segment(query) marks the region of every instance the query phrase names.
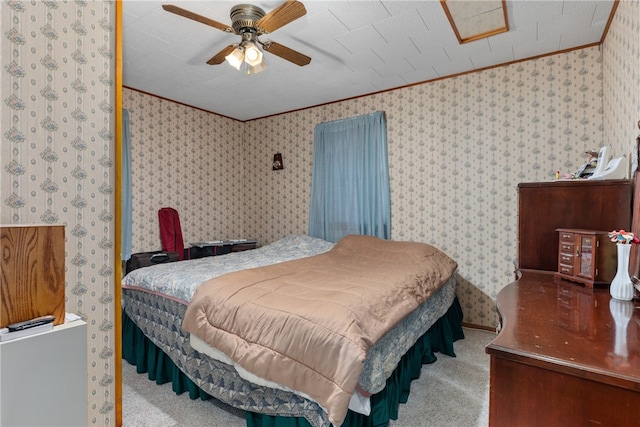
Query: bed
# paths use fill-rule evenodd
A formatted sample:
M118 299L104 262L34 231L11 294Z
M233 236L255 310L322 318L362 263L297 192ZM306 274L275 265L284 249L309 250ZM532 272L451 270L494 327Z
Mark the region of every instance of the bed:
M373 318L366 310L355 314L355 336L338 328L338 345L325 335L319 349L350 355L333 370L347 373L345 377L331 378L320 368L314 367L310 373L289 367L303 352L290 356L275 348L290 331L297 331L294 323L310 323L307 313L317 311L317 306L291 305L300 307L280 327L276 342L260 343L254 338L244 338L231 328L245 329L266 319L272 323L271 311L263 313L255 310L265 305L265 295L270 295L277 312L287 293L297 294L298 301L304 301L309 290L317 292L319 277L332 277L330 293L334 293L337 282L344 288L355 286L353 295L375 294L376 285L365 291L347 280L350 275L360 280L372 271L369 282L393 282L382 270L375 272L372 267L341 264L345 253L357 253L356 261L366 252L375 252L376 264L401 264L407 255L395 254L398 242L389 242L367 236L350 236L335 244L307 236L295 235L255 250L160 265L134 270L123 279L123 357L160 384L171 380L175 393L187 391L192 398L215 398L245 411L248 426L302 426L325 427L330 425L359 426L396 418L398 402L406 402L410 380L419 376L421 364L435 360L434 352L439 351L454 356L452 342L463 337L460 325L462 314L455 295L455 262L433 247L423 244L411 244L438 260L426 273L408 271L415 262L410 262L400 269L423 283L437 277L437 284L425 291L407 285L411 280L403 279L401 288L410 288L405 295L393 290L382 299L396 298L393 307L407 307L390 310L382 304ZM246 307L230 305L237 295L248 292L257 283L260 296ZM232 340L226 343L212 341L210 335L231 336ZM267 353L256 353L256 343L267 348ZM202 324L208 327L214 325L214 332L199 331ZM315 336L327 326L319 324L311 335ZM294 339L284 347L290 348L300 339ZM338 265L338 271L331 272L328 266ZM363 305L368 307L376 305L363 299ZM234 322L223 324L230 317L237 316ZM290 370L290 382L283 374ZM265 282L274 287L265 291ZM257 369L259 365L271 367L263 370ZM300 285L310 279L311 286ZM237 319L250 318L243 324ZM206 306L218 308L208 312ZM312 365L304 361L295 365ZM317 355L321 351L307 351Z

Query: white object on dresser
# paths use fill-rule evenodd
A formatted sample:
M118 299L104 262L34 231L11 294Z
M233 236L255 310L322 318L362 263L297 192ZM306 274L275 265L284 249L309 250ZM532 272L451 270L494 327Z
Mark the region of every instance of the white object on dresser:
M88 409L87 326L84 321L77 320L55 326L53 330L0 343L0 426L86 426L88 422Z

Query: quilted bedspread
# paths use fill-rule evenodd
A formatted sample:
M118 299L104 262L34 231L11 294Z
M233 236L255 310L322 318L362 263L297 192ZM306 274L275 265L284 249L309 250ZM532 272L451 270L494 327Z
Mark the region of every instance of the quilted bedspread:
M457 266L451 258L432 246L422 243L387 241L368 236L347 236L327 252L314 256L263 267L235 272L212 279L199 286L185 313L183 328L226 354L244 368L256 375L305 393L325 408L333 425L342 425L350 398L354 392L369 348L399 321L412 312L449 279Z
M324 240L305 235L291 235L270 244L250 251L234 252L228 254L154 265L149 267L140 268L129 273L122 279L122 286L126 289L136 289L159 294L183 303L188 304L199 285L208 280L232 272L250 268L254 268L314 255L324 252L332 248L334 244Z

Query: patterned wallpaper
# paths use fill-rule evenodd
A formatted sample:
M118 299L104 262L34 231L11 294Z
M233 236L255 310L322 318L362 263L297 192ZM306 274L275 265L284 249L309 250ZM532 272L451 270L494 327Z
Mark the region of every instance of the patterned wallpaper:
M115 8L113 2L2 1L0 5L1 49L1 139L1 223L6 224L65 224L66 294L66 311L78 314L88 323L88 357L89 425L111 425L114 421L114 353L113 310L114 262L113 245L114 227L113 178L114 168L114 30Z
M640 133L637 125L640 120L640 35L640 1L619 1L615 17L603 46L604 102L604 127L607 138L606 143L612 145L617 156L625 154L632 160L635 147L635 139Z
M135 149L155 153L147 156L146 173L135 173L134 220L141 230L135 230L134 250L157 249L157 208L173 204L181 213L186 240L217 236L251 236L266 244L290 233L306 233L314 125L321 122L381 110L387 112L392 183L393 238L424 241L438 245L459 260L461 279L459 294L468 323L495 325L494 297L512 278L516 244L518 182L550 180L555 170L572 171L584 160L582 151L611 142L615 154L629 153L638 132L638 54L639 2L621 1L602 51L594 47L371 96L244 123L237 122L127 90L123 102L131 111ZM0 3L1 28L0 193L2 223L61 223L66 225L67 311L81 314L89 323L89 425L114 425L113 348L113 268L119 257L113 255L113 74L114 2L69 2L32 2L4 1ZM271 171L273 153L282 152L285 170Z
M458 291L467 322L487 326L496 325L494 300L498 291L513 280L514 260L517 254L517 182L551 181L556 170L573 171L586 160L583 153L586 149L599 147L603 140L601 55L598 48L589 48L357 99L246 123L247 167L255 173L247 175L247 198L253 202L247 208L247 232L267 242L287 233L306 230L312 158L313 130L317 123L383 110L387 115L392 207L392 239L428 242L444 250L458 261L462 283ZM272 172L266 162L275 150L283 153L285 170Z
M244 187L242 180L247 171L244 167L243 151L242 123L206 112L154 97L126 88L123 92L123 107L129 111L131 139L132 225L132 253L149 251L161 249L157 211L163 207L174 207L179 213L185 246L190 242L237 238L242 234L244 223L243 207Z
M227 171L233 178L221 183L217 177L200 176L203 182L213 182L194 197L183 198L184 188L162 200L151 191L147 200L134 201L134 251L156 249L158 244L156 211L164 203L179 203L185 241L236 236L258 238L263 245L292 233L306 233L313 150L313 129L317 123L383 110L387 113L392 202L392 235L394 239L423 241L436 245L455 257L460 264L460 295L467 322L492 327L497 323L494 301L498 291L512 280L517 248L517 183L552 180L556 170L571 172L586 160L584 151L612 143L614 155L629 155L636 135L631 127L610 125L618 120L627 122L637 109L620 106L604 109L603 92L615 103L634 105L632 85L638 86L638 67L626 65L637 61L637 39L624 36L638 28L638 2L622 2L603 52L616 51L608 70L607 90L603 90L603 55L597 46L366 97L242 123L127 90L124 105L133 110L134 163L137 152L150 153L177 161L170 146L156 147L160 139L191 145L186 134L182 137L161 124L172 118L174 110L190 110L199 129L192 131L201 134L208 120L215 127L211 144L223 146L232 163L243 167ZM134 113L146 104L162 105L151 118L136 124ZM271 161L275 152L283 153L284 170L271 171ZM212 224L200 208L208 199L216 220ZM207 156L190 161L197 166L219 156L207 157L213 148L207 148ZM148 137L136 142L135 133L148 126ZM148 161L138 160L146 170L152 171ZM617 95L624 74L623 97ZM136 220L144 229L136 237ZM227 210L242 215L218 216ZM157 128L163 129L162 137L152 136ZM605 111L616 118L605 121Z
M392 238L399 240L423 241L436 245L458 260L461 283L459 291L467 322L492 327L497 322L494 300L498 291L512 280L517 247L517 182L550 181L558 170L571 172L585 161L584 150L599 148L603 142L602 83L602 58L599 48L593 47L439 81L244 123L234 122L213 115L212 146L220 144L233 152L231 161L242 164L242 173L235 174L225 190L213 177L201 175L202 189L182 199L183 190L176 190L187 210L190 203L202 206L215 189L222 192L209 201L211 207L242 213L237 222L220 229L223 237L238 234L258 238L264 245L291 233L303 233L307 231L314 128L318 123L383 110L387 116L392 205ZM154 117L132 116L132 134L146 135L140 142L132 135L133 142L145 153L143 176L159 166L148 162L152 154L161 165L163 157L174 162L167 170L176 170L176 143L180 133L161 125L187 107L169 107L172 103L127 90L126 100L135 102L134 113L148 103ZM145 189L146 199L133 203L145 207L145 216L138 221L156 228L155 211L167 199ZM181 217L184 229L206 230L199 208ZM182 138L183 143L202 155L200 162L211 161L218 156L211 148L199 151L204 142ZM156 231L145 229L142 247L149 248L158 242ZM276 152L282 152L285 169L278 171L271 170L271 160ZM204 124L207 114L191 110ZM244 199L244 206L238 206L236 196ZM152 108L160 104L167 108ZM228 128L241 129L235 133Z

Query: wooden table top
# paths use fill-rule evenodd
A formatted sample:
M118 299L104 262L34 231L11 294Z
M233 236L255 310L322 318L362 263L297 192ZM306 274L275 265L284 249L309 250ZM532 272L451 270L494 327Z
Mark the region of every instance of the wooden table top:
M497 296L497 306L501 316L501 332L486 348L486 352L491 355L559 372L634 390L640 391L640 301L622 302L611 298L608 289L590 289L578 284L555 278L552 273L525 271L521 278L502 289ZM614 315L619 319L616 325Z

